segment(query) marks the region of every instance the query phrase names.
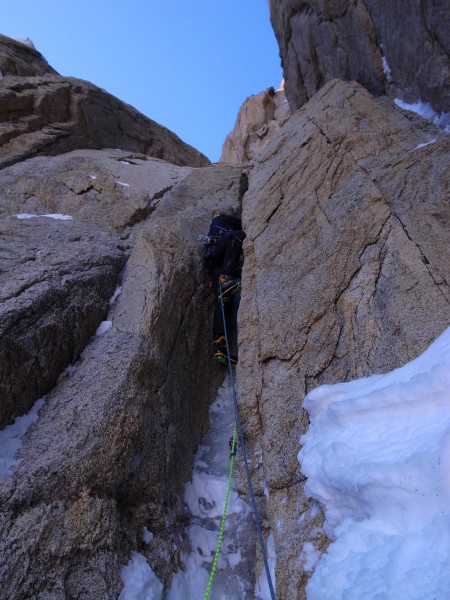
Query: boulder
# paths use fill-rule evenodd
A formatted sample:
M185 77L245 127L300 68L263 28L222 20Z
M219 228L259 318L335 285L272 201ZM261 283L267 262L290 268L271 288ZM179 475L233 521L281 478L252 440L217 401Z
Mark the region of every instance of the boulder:
M271 138L290 116L290 110L284 92L281 87L276 93L273 88L269 89L256 95L252 95L244 102L239 111L234 128L227 137L223 145L220 161L229 164L240 164L253 161Z
M120 566L127 562L133 549L151 558L152 567L166 584L171 578L183 542L181 525L186 517L181 499L184 483L190 476L193 457L207 425L209 404L224 374L211 360L211 332L212 299L197 240L208 228L212 217L221 212L239 212L244 186L240 169L221 165L192 170L160 198L151 215L131 229L129 255L119 296L104 319L112 324L103 334L94 337L68 372L62 372L54 388L47 393L37 421L28 431L19 455L21 463L8 475L0 476L1 516L0 580L5 597L117 599L120 589ZM17 223L17 227L56 227L42 218ZM141 541L144 526L154 534L154 541L148 546ZM110 227L104 226L112 244L117 235ZM42 250L50 243L42 231ZM98 239L104 239L100 226L95 223ZM64 235L55 232L55 243ZM68 226L77 227L77 219ZM68 222L56 224L62 229ZM104 289L107 298L112 291Z
M253 476L261 503L275 537L277 598L293 600L303 598L308 571L300 555L304 542L312 542L320 551L328 543L317 528L321 523L320 511L305 497L298 462L299 441L309 422L301 403L306 392L321 384L339 382L392 370L419 355L450 324L449 213L448 199L450 142L446 135L417 117L398 110L388 98L377 100L356 82L330 81L284 125L263 150L249 177L249 189L243 201L243 226L247 233L239 324L240 361L238 367L238 396L249 444ZM247 486L242 478L238 484L243 493Z
M287 97L292 111L296 110L312 97L324 84L334 78L357 81L375 95L389 94L410 102L422 101L431 103L437 112L450 112L450 58L449 9L446 0L425 0L419 3L414 0L367 0L363 1L336 0L325 2L318 0L270 0L271 21L279 44L284 73Z

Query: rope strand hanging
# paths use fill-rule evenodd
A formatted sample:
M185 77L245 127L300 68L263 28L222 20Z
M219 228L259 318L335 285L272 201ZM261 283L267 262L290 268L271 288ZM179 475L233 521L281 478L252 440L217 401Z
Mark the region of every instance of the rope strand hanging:
M219 280L220 299L225 336L228 364L233 395L233 400L235 411L235 416L236 424L239 436L239 440L243 454L244 462L249 490L258 538L260 546L267 578L271 599L275 600L275 594L269 567L266 549L261 527L259 513L257 508L255 496L251 478L242 426L238 408L235 383L230 353L223 300L222 286Z

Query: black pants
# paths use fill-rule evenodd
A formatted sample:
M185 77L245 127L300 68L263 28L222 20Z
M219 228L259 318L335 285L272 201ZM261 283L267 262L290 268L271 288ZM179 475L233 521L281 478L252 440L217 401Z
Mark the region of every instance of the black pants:
M227 332L229 348L231 357L237 359L238 355L238 346L237 339L238 335L237 326L237 317L240 300L240 295L236 294L231 296L224 302L223 306L225 318L226 332ZM225 334L225 329L223 321L222 307L218 292L216 294L213 322L213 334L214 340Z

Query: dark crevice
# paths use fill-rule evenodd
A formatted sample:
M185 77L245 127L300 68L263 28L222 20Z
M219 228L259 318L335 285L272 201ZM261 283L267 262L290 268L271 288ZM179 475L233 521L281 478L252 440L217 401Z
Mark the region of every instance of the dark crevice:
M428 258L427 258L419 244L414 240L413 240L408 231L406 225L402 221L398 215L394 213L394 217L398 220L404 232L407 237L416 247L421 255L421 259L423 263L427 269L431 277L441 293L448 304L450 304L450 299L446 295L443 290L441 286L449 287L446 280L442 275L442 281L437 281L433 272L431 268L431 264Z

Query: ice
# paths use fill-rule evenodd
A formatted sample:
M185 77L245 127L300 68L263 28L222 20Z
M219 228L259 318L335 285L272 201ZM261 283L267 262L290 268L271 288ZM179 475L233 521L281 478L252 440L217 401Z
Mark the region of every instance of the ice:
M35 402L33 406L28 413L15 419L14 423L6 427L0 431L0 475L6 476L11 474L14 466L20 464L20 460L14 458L17 452L20 448L22 444L22 439L31 424L35 422L38 418L38 414L44 403L45 396Z
M346 383L322 386L307 394L304 404L310 415L310 428L301 440L303 447L298 456L302 473L307 476L306 493L320 502L325 512L324 530L333 542L319 560L307 587L307 599L312 600L344 600L377 599L402 600L447 599L450 586L450 418L450 327L419 357L402 367L384 375L378 375Z
M119 600L162 600L163 585L159 580L148 563L144 556L136 552L132 552L132 556L128 564L121 568L121 576L124 586L119 596Z

